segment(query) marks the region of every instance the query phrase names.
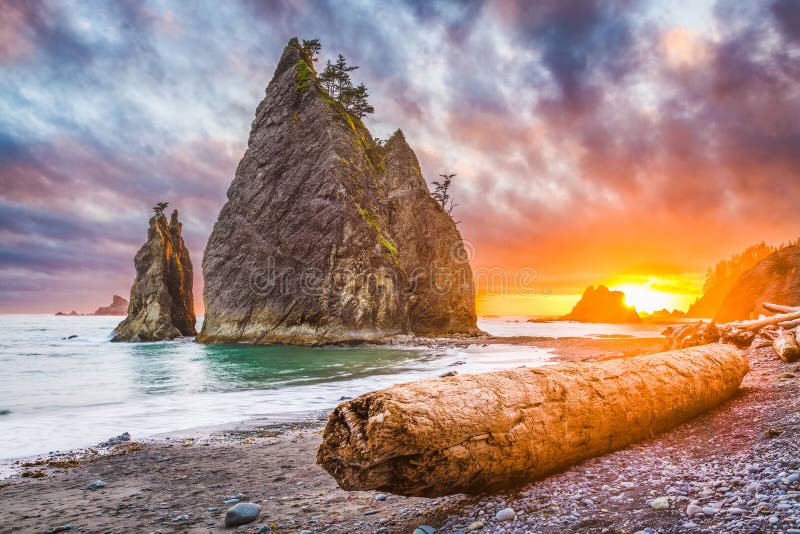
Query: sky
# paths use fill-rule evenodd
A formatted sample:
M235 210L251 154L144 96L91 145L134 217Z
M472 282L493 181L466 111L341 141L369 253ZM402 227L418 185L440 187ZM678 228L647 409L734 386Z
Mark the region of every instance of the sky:
M367 2L363 0L183 2L4 1L0 14L0 313L89 312L119 294L127 298L134 275L133 255L145 239L150 207L163 199L179 209L195 269L195 296L202 313L201 255L245 147L251 122L285 44L292 37L322 40L322 61L341 53L360 68L352 74L367 85L375 112L364 121L377 138L402 127L430 183L442 172L455 172L455 214L480 286L479 312L497 314L551 314L567 312L587 285L601 283L650 293L635 304L685 308L699 293L706 268L755 242L775 243L798 238L800 228L800 1L784 0L749 2L686 0L672 2L545 0Z

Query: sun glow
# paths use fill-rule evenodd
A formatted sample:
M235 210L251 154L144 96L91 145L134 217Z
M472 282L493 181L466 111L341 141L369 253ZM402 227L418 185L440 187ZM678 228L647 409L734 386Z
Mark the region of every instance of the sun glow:
M641 312L652 313L659 310L666 309L670 311L674 309L680 309L685 311L687 307L687 295L685 294L666 291L659 289L659 285L665 285L661 280L654 278L644 282L628 282L616 284L610 287L610 289L624 292L626 304L635 307L637 311Z

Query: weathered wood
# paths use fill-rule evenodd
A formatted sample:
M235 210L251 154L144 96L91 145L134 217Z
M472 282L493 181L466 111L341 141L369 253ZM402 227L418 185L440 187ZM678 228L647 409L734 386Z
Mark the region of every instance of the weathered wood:
M465 492L474 493L511 487L567 467L589 457L612 451L670 428L713 407L732 396L748 370L748 362L740 350L726 344L713 344L651 355L593 363L566 364L418 381L370 393L340 404L330 416L316 459L347 491L377 489L404 495L435 496Z
M800 346L797 341L795 331L789 332L781 332L775 339L773 343L773 347L775 351L782 360L790 363L800 359Z
M762 307L768 310L778 313L790 313L800 311L800 307L783 305L771 303L762 303Z
M789 329L794 328L800 326L800 319L795 319L795 320L778 323L778 326L788 330Z
M791 313L778 314L760 319L728 323L729 326L735 327L743 330L754 331L769 325L776 325L780 323L797 319L800 319L800 311L790 312Z

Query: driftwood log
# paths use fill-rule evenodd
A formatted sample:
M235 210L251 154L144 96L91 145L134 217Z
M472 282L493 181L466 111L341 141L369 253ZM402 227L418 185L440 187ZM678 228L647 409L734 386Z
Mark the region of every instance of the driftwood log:
M403 384L363 395L339 405L331 414L316 459L345 490L381 490L398 494L430 497L458 493L477 493L505 488L536 479L596 455L606 453L664 431L715 406L733 395L748 370L747 359L732 345L713 344L668 352L596 363L566 364L451 377Z
M762 303L762 307L767 310L772 311L778 313L789 313L793 312L800 311L800 307L783 305L764 302L766 303Z
M784 331L777 335L773 342L773 348L780 358L785 362L789 363L797 361L800 357L800 347L796 338L796 331L790 331L788 332Z

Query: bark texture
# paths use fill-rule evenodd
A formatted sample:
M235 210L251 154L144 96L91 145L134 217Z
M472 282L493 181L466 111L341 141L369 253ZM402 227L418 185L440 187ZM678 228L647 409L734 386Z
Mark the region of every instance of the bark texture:
M135 257L136 278L132 287L127 316L116 328L113 341L156 341L196 335L196 322L192 289L193 270L189 253L182 238L182 226L175 209L169 222L164 215L155 216L150 219L147 242L140 248Z
M431 497L464 492L475 493L511 487L567 467L589 457L609 452L671 428L713 407L732 396L749 369L747 359L734 346L716 344L650 355L595 363L567 364L531 369L526 368L408 383L370 393L339 405L331 415L316 459L345 490L381 490L399 494Z
M253 121L246 152L239 164L225 204L210 235L203 261L206 314L198 341L206 343L266 343L313 344L379 339L400 334L476 334L477 330L471 269L466 258L449 253L463 251L461 236L447 213L431 201L414 155L400 133L385 148L377 144L362 122L329 96L317 80L312 63L294 39L286 47ZM438 264L450 289L435 293L421 289L429 278L415 275L418 266L432 270Z

